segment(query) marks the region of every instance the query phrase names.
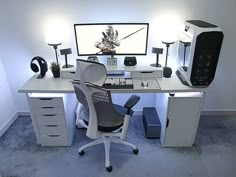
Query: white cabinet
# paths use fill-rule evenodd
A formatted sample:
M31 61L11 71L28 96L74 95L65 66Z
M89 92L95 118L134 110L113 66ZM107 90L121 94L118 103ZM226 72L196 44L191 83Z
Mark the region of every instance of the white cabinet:
M33 93L31 94L27 94L27 97L30 109L32 121L34 129L36 135L37 143L43 146L70 146L72 143L75 131L75 112L77 101L75 94L62 94L40 93Z
M156 101L155 105L161 122L161 138L160 136L162 146L168 147L175 146L192 146L194 142L199 121L202 105L203 96L202 93L195 92L197 93L177 93L176 92L174 96L170 96L166 93L160 94L156 94Z

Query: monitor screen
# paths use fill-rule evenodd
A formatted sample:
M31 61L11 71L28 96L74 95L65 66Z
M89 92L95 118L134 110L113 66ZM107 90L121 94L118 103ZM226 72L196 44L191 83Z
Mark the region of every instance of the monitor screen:
M147 51L148 34L149 24L147 23L89 23L87 24L75 24L74 26L77 52L79 56L94 55L146 55Z

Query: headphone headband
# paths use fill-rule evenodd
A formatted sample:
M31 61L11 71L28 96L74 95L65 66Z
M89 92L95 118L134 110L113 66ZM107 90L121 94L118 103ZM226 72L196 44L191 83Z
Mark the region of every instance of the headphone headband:
M34 56L36 57L32 58L31 62L32 64L34 60L36 60L40 63L43 63L41 62L42 60L44 64L45 62L46 63L45 59L39 56Z

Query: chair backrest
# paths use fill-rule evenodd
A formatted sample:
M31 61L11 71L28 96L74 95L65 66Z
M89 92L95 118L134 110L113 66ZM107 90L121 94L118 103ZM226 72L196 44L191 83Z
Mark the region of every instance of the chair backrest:
M101 86L104 84L106 77L107 73L106 68L103 64L89 61L78 59L76 61L77 66L76 68L76 72L73 78L75 80L79 80L81 84L85 84L86 82L91 83L96 85Z
M83 110L84 108L86 113L86 111L87 107L89 111L89 116L81 114L83 115L80 115L85 117L80 117L90 123L94 124L94 126L98 127L103 131L109 131L114 130L113 127L118 127L123 123L123 119L124 115L121 114L116 111L113 105L110 91L107 90L99 86L94 85L89 83L86 83L87 88L90 90L91 98L87 98L85 94L83 93L83 89L79 81L75 82L73 82L74 86L75 92L79 101L83 106ZM91 113L94 116L90 116L90 110L91 106L92 108L91 110L95 109L95 114ZM88 102L92 102L93 105L89 106ZM93 130L96 131L96 130L93 126ZM94 119L98 119L95 122Z
M105 81L106 77L106 69L104 65L99 63L96 63L88 61L77 59L77 66L76 73L74 79L78 82L74 81L73 83L75 90L75 92L80 103L83 104L84 109L88 109L89 111L89 122L87 130L86 135L91 138L95 138L97 137L98 129L98 124L97 113L95 107L95 105L92 98L93 95L99 95L100 92L94 87L90 87L95 84L99 86L102 86ZM104 93L101 90L102 94Z

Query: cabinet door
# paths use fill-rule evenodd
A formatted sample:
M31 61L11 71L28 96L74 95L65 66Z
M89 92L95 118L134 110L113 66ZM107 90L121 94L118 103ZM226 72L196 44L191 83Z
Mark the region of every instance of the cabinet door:
M181 96L169 97L168 102L168 107L167 120L165 133L164 142L164 146L192 146L192 145L194 141L200 115L202 101L202 97L200 93L199 96L191 97L183 97Z

